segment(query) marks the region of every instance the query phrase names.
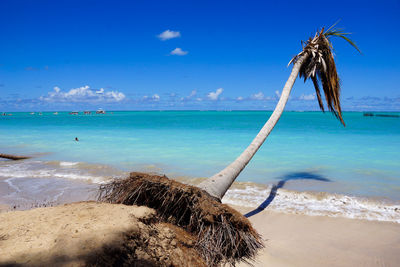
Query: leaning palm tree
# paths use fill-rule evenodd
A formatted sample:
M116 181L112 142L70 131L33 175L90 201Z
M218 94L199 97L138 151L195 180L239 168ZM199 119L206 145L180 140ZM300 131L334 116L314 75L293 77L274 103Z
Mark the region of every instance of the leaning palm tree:
M99 200L130 205L144 205L155 209L161 221L174 224L186 230L194 240L194 245L198 250L200 255L208 266L216 266L222 263L229 263L234 266L237 261L252 260L259 249L263 247L262 240L249 221L242 215L227 205L220 203L222 198L236 178L248 163L265 140L279 119L282 113L292 87L298 74L306 80L310 78L313 82L321 109L324 110L320 92L320 83L325 94L329 110L344 124L341 111L339 97L339 81L332 52L331 37L336 36L344 38L358 50L344 32L331 28L326 31L320 30L313 38L308 40L300 53L289 62L294 64L292 72L284 88L280 99L273 114L250 145L236 160L223 170L200 184L199 187L183 184L163 176L132 172L128 178L115 180L100 187Z
M324 28L317 32L314 37L303 43L303 49L300 53L293 57L289 64L293 64L293 69L282 91L281 96L271 116L251 143L242 153L239 157L224 169L200 184L199 187L216 198L221 199L241 172L246 166L264 142L278 121L289 98L289 95L297 77L304 78L304 82L308 79L312 80L316 93L320 109L324 112L324 107L320 92L321 84L325 95L326 103L328 108L341 123L345 126L342 116L340 101L340 83L335 64L332 44L330 39L333 37L339 37L344 39L358 51L361 52L356 45L346 36L350 33L346 33L339 29L334 29L335 24L325 31Z

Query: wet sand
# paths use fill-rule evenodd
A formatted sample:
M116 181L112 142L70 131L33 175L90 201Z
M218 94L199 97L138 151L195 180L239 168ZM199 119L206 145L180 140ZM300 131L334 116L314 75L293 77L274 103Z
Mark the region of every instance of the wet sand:
M26 210L38 207L54 206L62 204L80 201L95 200L98 185L84 181L58 178L10 178L8 179L0 179L0 211L11 210Z

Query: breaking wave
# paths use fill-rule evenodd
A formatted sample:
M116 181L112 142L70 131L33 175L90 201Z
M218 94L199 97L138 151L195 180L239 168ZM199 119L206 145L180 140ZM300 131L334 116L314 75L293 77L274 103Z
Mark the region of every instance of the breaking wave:
M79 162L51 161L47 162L43 161L23 161L19 162L9 161L2 161L0 169L0 178L54 178L75 179L86 180L89 182L101 184L113 177L121 177L127 174L107 165L91 164Z
M271 192L272 186L264 186L248 182L238 182L229 190L223 199L223 203L252 208L256 208L263 203L266 210L270 210L288 213L303 214L315 216L343 217L345 218L384 221L400 223L400 205L397 203L390 203L387 201L369 198L358 197L321 192L301 192L279 188L276 192Z

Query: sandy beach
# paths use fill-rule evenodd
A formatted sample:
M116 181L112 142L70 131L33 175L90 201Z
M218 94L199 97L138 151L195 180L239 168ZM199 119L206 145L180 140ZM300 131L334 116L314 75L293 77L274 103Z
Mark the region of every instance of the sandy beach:
M304 215L298 214L287 214L266 210L249 218L253 225L262 236L266 247L262 250L254 261L255 266L397 266L400 261L400 224L395 223ZM0 258L0 264L13 263L33 265L53 260L55 256L63 258L68 257L67 264L77 264L81 262L83 255L87 255L89 250L96 249L115 241L122 242L121 233L146 228L140 218L152 215L152 210L144 207L136 207L120 205L98 204L91 202L80 202L82 203L62 205L56 207L40 208L24 211L17 211L1 212L0 217L0 245L1 249ZM233 207L243 213L251 210L247 208L235 206ZM165 229L163 225L158 225L158 229ZM243 263L238 266L249 266Z
M286 214L266 210L251 217L250 220L265 240L265 248L260 253L256 260L255 266L379 266L399 266L400 258L400 224L395 223L316 216L309 216L297 214ZM246 208L234 207L243 212L248 212Z
M169 224L154 222L155 211L146 207L142 207L90 202L77 202L55 207L38 208L24 211L15 211L0 213L0 266L133 266L206 266L196 251L191 248L192 244L191 237L180 229Z

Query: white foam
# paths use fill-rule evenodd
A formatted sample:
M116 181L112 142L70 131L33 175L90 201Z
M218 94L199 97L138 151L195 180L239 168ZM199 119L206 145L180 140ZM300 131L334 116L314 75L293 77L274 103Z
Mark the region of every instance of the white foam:
M20 187L18 187L12 183L13 178L9 178L9 179L4 180L7 184L17 192L21 192L22 191L18 188Z
M297 213L311 215L338 217L395 222L400 224L400 205L390 204L370 199L336 194L291 191L282 188L277 191L271 203L268 205L267 209L288 213ZM112 177L116 177L127 174L115 170L105 165L97 165L75 162L53 162L31 161L25 161L21 162L1 162L0 171L0 178L5 178L4 181L17 192L21 191L13 182L14 179L23 178L56 178L84 180L99 184L106 183ZM271 187L264 186L248 182L235 183L222 200L224 203L253 208L257 207L267 199L271 191Z
M77 165L79 162L71 162L61 161L59 164L59 165L64 167L73 166Z
M86 180L91 182L100 184L106 182L111 177L101 175L101 172L96 170L96 165L93 165L93 169L88 168L84 169L80 168L78 162L60 162L59 164L49 163L38 161L31 161L27 162L15 163L10 163L2 165L0 169L0 177L9 178L58 178L71 179Z
M292 191L283 189L278 189L276 195L266 209L289 213L305 214L316 216L342 217L355 219L359 219L394 222L400 223L400 205L390 204L375 200L336 194L323 193L303 192ZM241 206L255 208L265 201L270 194L271 188L247 185L243 188L234 188L229 190L223 200L224 203Z

